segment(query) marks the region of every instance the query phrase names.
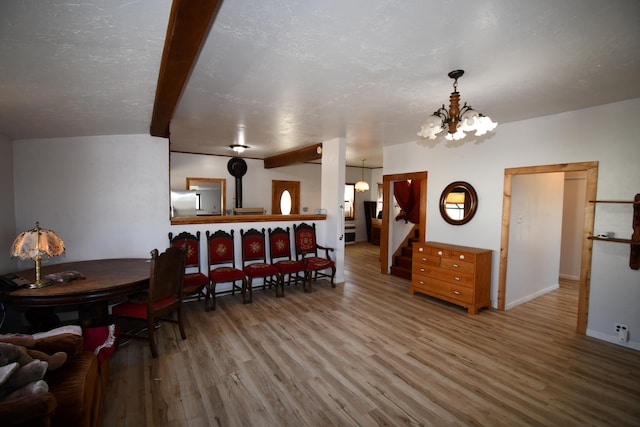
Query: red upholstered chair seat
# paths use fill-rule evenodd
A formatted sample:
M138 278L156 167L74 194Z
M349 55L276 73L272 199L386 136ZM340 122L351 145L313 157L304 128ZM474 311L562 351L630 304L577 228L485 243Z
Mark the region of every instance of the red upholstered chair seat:
M205 274L198 272L184 274L186 275L184 277L183 294L188 295L193 294L200 290L208 283L209 279Z
M336 264L331 260L327 260L326 258L316 257L308 257L303 260L308 268L311 270L316 270L330 268Z
M236 280L245 280L245 273L241 270L231 267L219 267L210 271L209 275L211 279L216 282L230 282Z
M254 263L249 265L244 268L244 272L251 278L268 276L277 275L279 271L274 265L263 263Z
M114 306L112 310L112 314L118 316L129 317L141 319L147 319L147 300L142 300L140 301L129 301ZM172 296L153 302L153 308L155 311L173 304L177 300L177 296Z
M307 268L303 262L294 260L282 260L274 263L274 264L282 274L289 274L303 271Z

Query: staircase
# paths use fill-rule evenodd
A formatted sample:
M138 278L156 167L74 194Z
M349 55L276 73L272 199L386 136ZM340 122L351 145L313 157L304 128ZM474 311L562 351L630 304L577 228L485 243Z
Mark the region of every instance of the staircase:
M415 227L403 244L396 252L393 258L393 264L391 267L391 275L406 279L407 280L411 280L412 268L412 254L413 250L412 246L414 242L419 242L419 229Z

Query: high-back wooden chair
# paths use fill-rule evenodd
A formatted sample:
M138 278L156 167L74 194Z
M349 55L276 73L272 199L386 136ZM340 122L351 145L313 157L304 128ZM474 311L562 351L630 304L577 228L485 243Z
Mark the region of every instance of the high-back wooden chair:
M170 246L180 247L186 252L185 271L183 290L183 299L190 296L197 296L199 302L203 291L209 282L209 277L201 272L200 241L200 230L195 235L186 231L180 233L174 237L172 232L168 233Z
M274 229L268 228L268 237L270 261L279 271L281 275L282 285L284 288L284 280L287 279L287 285L295 284L299 282L303 283L303 291L308 292L307 284L308 280L307 269L303 261L293 259L291 243L290 228L277 227Z
M182 340L186 339L182 309L182 292L186 255L185 251L178 247L171 247L161 254L155 248L151 253L149 289L145 296L118 304L112 307L112 316L119 317L146 320L146 336L139 335L140 330L136 333L124 333L120 335L136 338L143 338L148 339L152 355L155 359L158 355L158 351L155 333L155 322L161 320L178 323ZM166 317L176 312L176 318Z
M315 224L309 225L305 223L294 224L294 240L296 255L296 259L303 261L307 269L309 288L310 293L312 280L317 281L318 277L325 277L330 278L331 286L335 288L334 280L336 271L335 262L331 259L329 255L334 249L317 244ZM319 257L319 251L324 251L325 257Z
M205 299L205 303L206 311L215 310L216 306L216 286L220 283L232 283L232 295L235 295L235 290L240 288L244 304L249 302L246 296L247 283L246 274L235 266L234 239L234 232L232 229L229 234L221 229L212 234L208 231L206 232L207 242L209 282ZM237 282L241 282L241 286L237 286Z
M265 233L264 228L260 231L254 228L245 231L241 229L242 257L243 270L249 279L248 285L249 293L249 301L252 301L253 280L259 278L263 279L262 286L264 290L268 284L270 286L275 285L276 293L276 297L280 297L284 296L284 290L280 272L274 265L267 263L266 256Z

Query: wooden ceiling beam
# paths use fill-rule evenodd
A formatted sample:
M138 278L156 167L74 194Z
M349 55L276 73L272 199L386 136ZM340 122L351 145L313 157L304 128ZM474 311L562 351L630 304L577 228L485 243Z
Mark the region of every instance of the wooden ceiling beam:
M322 158L322 142L309 146L283 153L269 157L264 159L264 168L266 169L280 167L295 164L318 160Z
M222 4L222 0L173 0L167 30L156 90L154 105L150 128L150 135L169 138L170 123L182 93L212 25Z

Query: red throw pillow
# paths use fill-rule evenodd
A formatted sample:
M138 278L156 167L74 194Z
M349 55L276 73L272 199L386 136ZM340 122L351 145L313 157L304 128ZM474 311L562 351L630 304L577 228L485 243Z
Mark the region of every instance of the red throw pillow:
M86 328L83 331L84 342L83 349L95 353L100 363L112 355L116 347L116 341L120 331L120 327L114 324L100 327Z

